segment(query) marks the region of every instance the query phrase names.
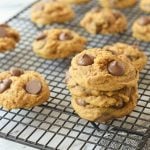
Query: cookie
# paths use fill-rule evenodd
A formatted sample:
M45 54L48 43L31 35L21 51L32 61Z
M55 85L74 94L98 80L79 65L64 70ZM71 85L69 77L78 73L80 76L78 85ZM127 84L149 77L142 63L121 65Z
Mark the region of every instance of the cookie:
M137 70L140 71L143 69L147 61L147 58L143 51L141 51L139 47L135 45L130 45L123 43L116 43L114 44L109 46L105 46L103 49L112 51L113 52L120 55L124 54L125 55L129 58Z
M16 45L19 41L19 33L17 31L6 24L0 24L0 52L10 51L14 49Z
M130 7L135 5L137 1L138 0L99 0L102 7L111 8L116 8L119 9L117 8L121 9Z
M143 16L139 18L133 23L132 29L133 35L132 33L133 37L134 37L139 40L147 42L150 42L150 31L149 33L150 29L150 16Z
M70 74L77 84L81 85L85 88L92 90L107 91L113 91L118 90L125 87L135 85L138 79L139 74L138 73L136 69L125 55L117 55L110 51L106 51L101 49L102 48L94 48L96 49L92 49L86 50L77 55L72 59L71 66L69 70L69 74Z
M140 2L140 6L141 10L147 13L150 13L150 0L141 0Z
M126 18L121 12L117 10L104 8L96 7L95 7L85 15L85 17L81 20L80 25L84 28L90 33L95 34L112 34L119 33L124 32L127 26L127 22Z
M125 116L131 113L135 107L136 106L138 94L137 93L137 88L135 87L134 89L134 87L131 89L132 93L129 97L130 100L126 103L123 103L122 107L119 108L119 107L112 106L108 107L101 107L93 105L89 103L85 102L85 99L74 97L73 97L71 102L72 106L77 114L82 118L83 118L90 121L102 122L106 122L113 119L118 118L124 117ZM107 102L107 99L106 100Z
M52 0L48 0L50 1L44 1L36 3L32 8L31 15L31 20L35 23L39 25L43 25L55 23L61 23L72 20L74 18L75 14L71 7L67 4L59 1L57 0L58 1Z
M91 0L60 0L67 3L76 4L84 4L89 2Z
M82 85L77 84L73 78L69 77L69 78L67 82L67 86L72 96L75 97L79 99L83 99L85 103L88 103L95 106L100 107L108 108L109 107L114 107L118 108L122 107L123 104L129 102L130 98L131 91L133 87L125 87L119 90L113 91L105 91L93 90L86 88L82 87ZM134 84L136 85L137 83ZM133 86L135 87L137 86Z
M6 109L11 110L9 109L26 108L30 108L34 106L39 105L43 103L48 100L50 94L48 86L46 82L40 74L36 72L32 71L25 71L21 69L17 68L12 68L8 71L2 72L0 74L0 105Z
M49 29L51 30L46 30L38 36L34 42L33 43L33 51L39 56L46 59L52 59L69 57L71 55L75 53L81 52L85 47L86 43L86 39L83 37L78 35L78 34L71 30L67 29Z

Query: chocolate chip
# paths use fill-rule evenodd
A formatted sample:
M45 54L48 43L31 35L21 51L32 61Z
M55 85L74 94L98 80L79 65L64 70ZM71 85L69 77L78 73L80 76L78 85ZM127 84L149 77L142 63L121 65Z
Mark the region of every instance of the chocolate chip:
M62 41L69 40L71 40L73 37L69 34L65 32L62 32L59 36L59 38L58 39Z
M23 70L19 68L12 67L10 70L11 75L14 76L19 76L23 74Z
M108 69L109 73L116 76L120 76L124 74L125 72L125 67L123 63L119 61L113 61L108 64Z
M46 34L42 33L38 35L36 39L37 41L45 39L47 37Z
M142 17L138 20L138 24L143 26L146 25L150 24L150 17L148 16L144 16Z
M26 87L25 88L28 93L33 94L38 94L41 90L42 86L40 81L38 80L30 80L26 85Z
M78 105L82 106L86 106L87 104L84 100L80 99L77 99L76 101Z
M100 12L101 11L101 7L99 6L92 8L92 12Z
M1 81L0 86L0 93L1 93L8 89L8 87L9 89L12 82L12 80L10 79L5 79Z
M5 28L4 27L0 27L0 38L3 38L8 36L8 34Z
M82 66L86 66L91 65L94 63L94 57L86 54L84 54L80 59L79 57L78 64L78 65Z

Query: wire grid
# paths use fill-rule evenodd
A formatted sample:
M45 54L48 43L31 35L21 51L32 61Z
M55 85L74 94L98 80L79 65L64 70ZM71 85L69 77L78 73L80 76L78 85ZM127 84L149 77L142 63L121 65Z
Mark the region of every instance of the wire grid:
M76 150L80 149L87 150L93 150L91 149L100 150L117 150L115 149L123 150L148 149L148 146L143 148L149 138L150 118L150 75L150 43L138 42L139 46L144 50L148 57L148 62L146 66L142 71L140 75L139 88L139 100L136 108L130 115L120 119L116 119L106 124L100 124L89 122L80 118L76 115L71 107L70 102L71 97L66 87L64 80L66 71L70 64L71 58L55 60L45 60L38 57L32 52L32 43L37 33L44 29L53 28L69 28L88 38L89 44L88 42L87 48L94 47L101 47L107 44L111 44L115 42L123 42L131 44L137 42L131 35L131 31L130 29L133 21L142 14L142 13L137 6L131 9L124 10L124 12L130 21L128 30L122 34L110 36L105 36L99 35L95 36L88 33L78 25L78 23L86 12L91 8L96 5L96 1L93 0L85 6L75 6L74 8L77 14L76 19L71 22L63 24L55 24L51 26L38 27L29 20L29 15L30 7L29 7L7 22L21 33L21 40L15 51L3 54L0 55L0 68L3 70L7 70L12 66L39 71L47 80L51 90L51 96L49 101L40 106L35 107L31 109L22 109L7 111L2 108L0 110L0 137L6 138L10 140L32 146L36 148L45 150L54 149L67 150L65 149Z

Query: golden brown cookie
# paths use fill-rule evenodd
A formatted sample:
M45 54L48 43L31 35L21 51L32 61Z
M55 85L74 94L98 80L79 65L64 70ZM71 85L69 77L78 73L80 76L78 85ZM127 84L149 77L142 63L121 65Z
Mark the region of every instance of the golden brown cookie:
M144 41L149 42L150 40L150 16L143 16L139 18L134 22L134 23L132 27L133 37L138 38L136 39Z
M120 55L124 54L125 55L129 58L137 70L140 71L143 69L147 61L147 58L143 51L141 51L139 47L135 45L130 45L123 43L115 43L115 44L108 46L106 46L102 49L107 50L109 50L115 53Z
M19 41L19 33L17 31L6 24L0 24L0 52L10 51L14 49L16 45L16 43L20 42Z
M111 8L122 8L120 9L124 8L127 8L132 6L136 4L137 0L99 0L102 7Z
M78 84L72 79L74 78L70 77L69 78L67 82L67 86L71 94L74 97L81 99L85 100L83 101L85 102L95 106L107 108L108 107L118 107L118 108L122 107L123 104L129 102L130 98L129 98L130 96L132 87L125 87L119 90L113 91L106 91L92 90L87 88L81 87L83 86ZM137 84L136 82L135 84Z
M72 20L74 18L75 14L71 7L67 4L59 1L60 0L54 1L56 0L50 0L46 1L42 1L35 4L32 8L31 16L31 20L35 23L39 25L43 25L55 23L60 23Z
M122 107L117 107L113 106L107 107L101 107L85 102L85 99L74 97L72 97L72 101L71 102L72 106L77 114L82 118L86 119L90 121L103 122L107 122L108 120L112 120L112 119L124 117L126 115L130 114L133 109L135 108L137 101L138 96L137 92L137 88L135 87L134 86L131 90L131 94L132 93L129 97L129 101L127 103L123 103ZM107 99L106 100L107 102Z
M141 0L140 2L140 6L141 10L142 10L147 13L150 13L150 0Z
M10 71L7 71L0 73L0 105L5 108L9 110L9 109L24 108L30 108L34 106L39 105L43 103L48 100L50 93L48 86L46 82L40 74L36 72L32 71L25 71L21 69L17 68L11 68Z
M60 1L73 4L84 4L89 2L91 0L60 0Z
M85 15L85 17L81 20L80 25L84 28L90 33L95 34L112 34L119 33L125 31L125 30L127 26L127 22L126 18L121 12L117 10L104 8L96 7L95 7Z
M72 59L71 66L69 70L69 72L70 76L74 79L77 84L81 85L85 88L92 89L90 90L108 91L112 91L120 89L126 87L130 87L136 83L138 79L138 73L136 69L131 63L129 59L124 55L117 55L113 53L110 51L106 51L99 48L94 48L96 49L92 49L86 50L77 55Z
M39 56L48 59L52 59L69 57L71 55L75 53L81 52L85 47L86 43L86 39L83 37L78 35L78 34L71 30L67 29L49 29L51 30L46 30L36 38L36 39L33 43L33 51Z

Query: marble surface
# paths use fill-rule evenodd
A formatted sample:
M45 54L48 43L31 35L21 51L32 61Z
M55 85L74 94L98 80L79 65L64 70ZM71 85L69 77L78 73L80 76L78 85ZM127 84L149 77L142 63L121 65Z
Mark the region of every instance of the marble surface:
M13 16L18 12L23 9L23 8L27 6L31 3L37 0L24 0L26 1L18 0L0 0L0 15L1 13L0 19L0 23L2 23L6 21Z
M0 150L10 150L11 147L11 150L36 150L38 149L33 148L20 144L10 141L0 138Z

